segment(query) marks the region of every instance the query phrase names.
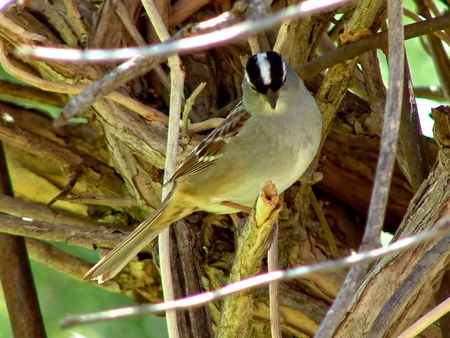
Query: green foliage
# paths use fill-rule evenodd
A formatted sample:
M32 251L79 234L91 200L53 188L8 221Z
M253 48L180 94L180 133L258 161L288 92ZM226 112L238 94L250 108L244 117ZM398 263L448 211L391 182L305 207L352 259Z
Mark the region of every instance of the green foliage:
M136 305L131 299L125 296L108 292L87 283L73 279L36 262L32 261L32 269L48 337L53 338L67 337L71 334L76 334L86 337L107 337L112 338L127 337L140 338L138 337L162 338L167 337L165 318L150 316L117 320L105 323L100 323L76 327L72 329L64 330L59 329L59 321L69 314L80 314L120 307ZM0 338L7 338L12 337L7 311L2 292L0 298ZM57 246L61 248L66 247L73 254L94 261L99 258L96 254L80 248L72 248L62 245Z

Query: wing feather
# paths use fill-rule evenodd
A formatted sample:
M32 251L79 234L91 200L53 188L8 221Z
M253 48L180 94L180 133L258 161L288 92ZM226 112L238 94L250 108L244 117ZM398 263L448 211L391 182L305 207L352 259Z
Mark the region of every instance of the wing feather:
M178 178L182 176L187 176L197 174L214 163L214 161L221 157L226 145L233 136L237 135L244 124L251 116L251 114L245 110L241 101L223 122L212 132L189 154L170 180L169 182L173 182Z

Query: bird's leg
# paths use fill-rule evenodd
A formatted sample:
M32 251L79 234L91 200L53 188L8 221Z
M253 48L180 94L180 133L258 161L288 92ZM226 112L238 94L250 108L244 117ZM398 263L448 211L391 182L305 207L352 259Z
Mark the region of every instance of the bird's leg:
M237 213L233 213L234 214L230 214L233 224L234 225L236 230L235 233L235 248L237 248L238 239L240 235L241 231L242 223L237 215ZM237 212L239 211L247 213L251 212L252 208L228 201L225 201L221 203L221 205L236 209Z
M242 229L243 227L246 222L246 217L244 217L240 218L237 213L234 213L229 215L235 228L234 236L235 244L235 251L237 250L238 246L238 242L240 235L241 237Z
M241 233L241 230L243 223L241 218L240 220L236 213L231 213L230 216L234 225L236 230L235 233L235 247L237 250L237 245L239 237ZM221 205L236 209L237 212L241 211L249 214L251 212L252 208L235 203L233 202L225 201L221 203Z
M232 222L236 229L237 229L240 218L238 217L237 213L233 213L229 215L231 216L230 217L232 221Z
M241 231L241 226L240 228L239 223L240 219L237 213L236 213L229 214L235 229L234 235L235 247L235 253L237 249L237 247L238 239L240 235Z
M246 213L250 213L252 209L251 207L243 206L245 205L240 205L240 204L228 201L223 201L225 202L221 202L221 205L232 208L236 209L237 211L241 211Z
M311 186L315 184L323 179L323 173L319 172L307 171L299 178L299 181L305 186Z

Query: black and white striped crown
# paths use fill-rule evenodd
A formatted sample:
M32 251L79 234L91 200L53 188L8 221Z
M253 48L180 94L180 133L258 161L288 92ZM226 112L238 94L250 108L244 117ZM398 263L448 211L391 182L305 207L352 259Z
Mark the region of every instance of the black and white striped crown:
M286 80L286 66L280 54L270 51L254 55L247 60L246 69L246 76L249 83L255 90L262 94L267 94L268 90L270 89L275 92L279 90Z

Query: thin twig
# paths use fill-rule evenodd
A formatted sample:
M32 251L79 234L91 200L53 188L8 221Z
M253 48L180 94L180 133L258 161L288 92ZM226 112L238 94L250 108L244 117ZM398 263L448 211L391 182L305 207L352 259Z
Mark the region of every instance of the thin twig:
M58 200L65 201L69 201L73 203L87 204L92 205L100 205L114 207L129 207L136 206L136 202L129 196L118 197L114 196L104 196L100 195L96 196L90 195L76 195L78 196L62 197ZM87 220L84 217L83 220ZM117 225L114 226L117 227Z
M423 316L407 329L400 335L399 334L398 338L411 338L419 336L419 334L439 319L443 316L450 312L450 297L436 307Z
M444 102L445 100L442 89L440 87L432 86L424 86L422 87L414 87L414 93L415 97L425 98L427 99Z
M321 56L313 60L302 66L296 68L296 70L300 75L301 78L308 78L325 70L335 65L358 56L370 50L377 49L386 50L388 43L388 31L372 35L338 48L334 51ZM448 14L441 17L435 18L420 22L404 26L405 41L407 40L446 28L446 27L450 27L450 15Z
M433 34L428 34L427 39L429 43L429 50L432 60L437 71L437 74L440 81L442 90L446 101L450 100L450 61L441 40ZM418 9L422 15L424 15L427 19L431 19L432 16L430 12L429 7L425 5L422 1L418 1Z
M115 5L116 7L116 12L119 17L129 33L138 46L146 46L147 44L134 23L133 23L127 10L124 4L120 1L116 1ZM166 90L170 91L170 80L169 78L160 65L156 65L153 70L156 74Z
M338 257L338 251L335 239L323 212L322 208L319 203L314 193L310 187L310 191L308 195L311 205L315 212L321 226L323 230L329 246L332 257Z
M222 118L213 118L200 122L189 124L188 129L189 133L193 134L195 133L199 133L204 131L211 130L216 128L222 123L224 119Z
M188 121L190 112L195 103L195 101L197 97L202 91L206 85L206 82L201 82L197 87L192 93L191 95L186 101L183 112L181 124L181 133L184 146L188 144L188 130L191 131Z
M379 160L377 166L376 174L367 221L362 243L360 250L373 248L379 245L381 232L383 224L395 160L397 139L399 133L403 86L404 56L404 44L402 20L402 0L388 1L389 39L389 45L396 48L389 48L389 88L385 113ZM367 271L367 265L358 264L352 267L345 280L342 288L316 334L317 337L332 337L343 318L356 293L356 290Z
M185 74L181 67L181 60L178 55L174 55L169 58L169 66L171 70L170 109L168 136L164 177L164 182L168 182L175 172L178 148L179 130ZM174 299L174 282L172 279L172 275L170 257L170 230L166 229L158 236L160 255L160 265L163 291L165 300L170 301ZM159 38L162 42L171 38L168 31L159 13L157 8L152 0L142 0L142 3ZM177 319L177 315L175 311L171 311L166 314L166 319L169 333L169 337L174 338L179 337L179 333ZM164 186L162 196L163 200L170 192L173 186Z
M420 22L425 21L427 20L416 13L414 12L413 12L406 8L402 9L404 10L405 15L416 22ZM432 33L439 38L449 46L450 46L450 37L444 32L440 31L436 31Z
M279 282L274 282L269 284L269 307L270 321L271 337L281 337L282 334L281 329L280 308L279 299ZM279 270L278 247L279 223L277 216L274 226L272 237L272 242L270 245L268 252L268 272ZM274 45L273 50L279 53L282 53L285 46L286 46L287 40L290 36L288 33L291 28L292 30L291 23L298 21L286 20L282 24L278 31L277 38ZM282 55L288 58L292 55ZM255 33L254 36L258 36Z
M269 295L270 317L271 337L276 338L282 337L281 326L280 314L279 291L279 282L270 282L269 285ZM273 233L271 234L272 242L270 244L270 248L268 252L268 272L276 271L279 269L278 258L278 243L279 227L278 216L273 227Z
M8 310L12 331L15 337L46 337L44 325L39 306L38 299L34 283L24 238L5 233L0 233L0 258L2 262L0 265L0 279L3 290L5 300ZM0 193L6 195L13 196L13 190L10 179L3 146L0 140Z
M388 246L366 251L344 258L326 261L326 262L314 265L304 265L282 271L276 271L249 278L226 286L214 292L208 292L176 300L171 302L118 309L88 314L66 317L61 323L61 328L67 328L73 326L117 319L165 312L165 311L177 309L187 309L193 307L202 305L245 290L270 283L276 281L288 280L296 278L304 278L310 275L327 272L340 270L354 265L360 263L368 263L377 260L381 257L398 253L405 250L419 245L432 239L440 238L450 233L450 219L443 219L437 223L435 227L414 236L401 239Z

